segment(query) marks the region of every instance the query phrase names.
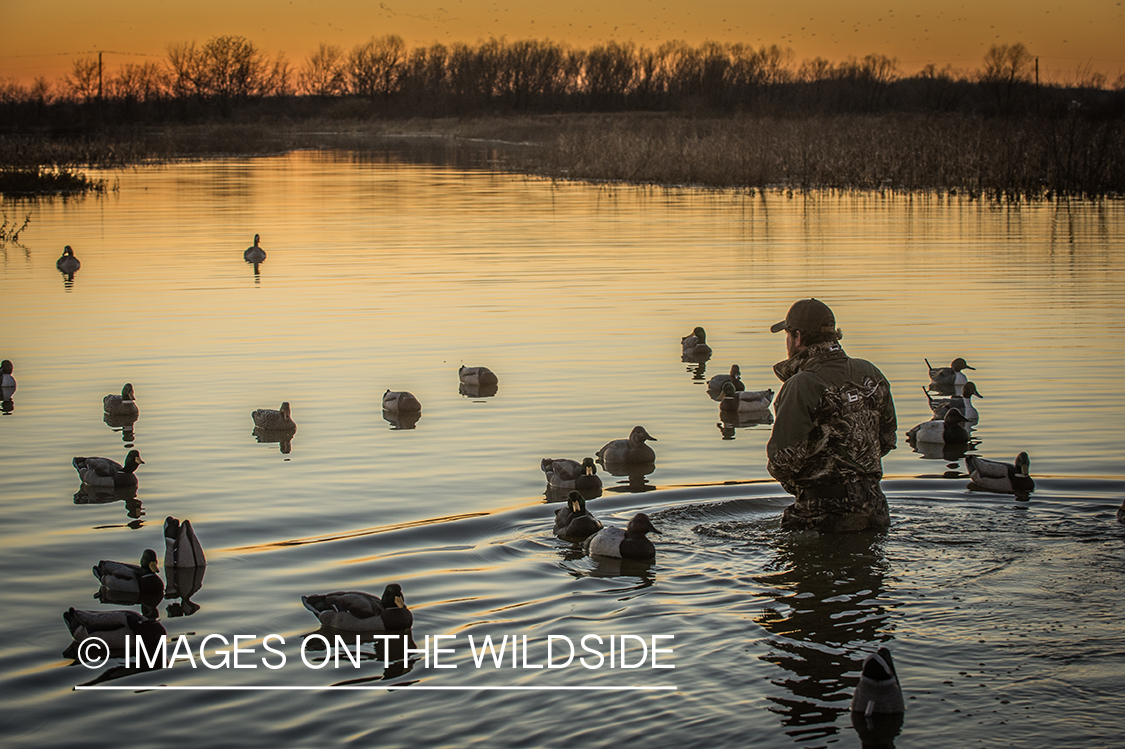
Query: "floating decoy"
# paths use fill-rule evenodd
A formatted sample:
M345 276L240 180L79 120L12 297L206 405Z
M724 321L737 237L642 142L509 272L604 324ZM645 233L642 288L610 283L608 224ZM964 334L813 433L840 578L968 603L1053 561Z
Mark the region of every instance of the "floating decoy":
M596 475L596 465L593 458L587 457L580 463L574 460L545 458L541 460L541 468L545 474L549 485L554 487L568 489L589 490L600 489L602 485L601 478Z
M708 380L707 387L709 391L717 392L723 390L723 385L729 382L733 384L735 391L741 391L745 390L745 386L740 377L740 367L736 364L732 364L729 374L719 374L714 376Z
M580 542L602 529L602 524L587 510L585 497L579 491L571 491L568 498L566 507L558 509L555 513L554 534L561 539L574 542Z
M771 405L774 393L771 388L761 391L748 391L736 392L735 387L732 383L728 382L722 385L723 398L719 403L720 411L724 412L748 414L766 412Z
M393 412L404 412L409 413L421 411L421 405L417 398L409 392L405 391L390 391L389 389L383 394L382 405L383 410Z
M95 487L131 487L137 484L136 470L139 465L144 463L136 449L128 451L124 466L108 458L96 457L73 457L72 463L84 484Z
M163 593L164 585L159 575L159 567L155 550L147 549L143 552L139 565L129 563L103 560L92 568L94 576L99 579L103 588L112 591L131 593Z
M604 463L631 463L646 464L655 462L655 452L651 447L645 444L646 440L658 441L655 437L650 436L643 426L635 426L628 438L615 440L607 443L595 454Z
M989 491L1005 493L1029 492L1034 490L1034 482L1030 475L1030 458L1026 452L1020 452L1015 459L1014 464L993 461L970 455L965 457L967 469L970 475L970 480L975 486Z
M180 521L169 515L164 522L164 533L166 544L165 566L166 574L172 569L201 567L206 565L206 560L200 543L189 520Z
M979 420L979 415L971 400L972 396L984 397L976 388L975 383L968 381L963 386L961 395L956 395L949 398L933 398L927 388L923 387L935 419L942 419L950 408L961 411L967 420L974 423Z
M253 421L258 429L276 432L292 432L296 430L297 426L291 417L291 408L289 402L283 402L279 409L257 409L252 412Z
M342 630L358 632L387 631L397 631L411 629L413 622L413 614L406 606L401 586L395 582L386 586L381 599L368 593L352 591L303 596L301 600L305 607L317 617L323 626Z
M494 386L498 384L498 378L491 370L486 367L471 367L461 366L459 369L459 377L461 384L480 388Z
M14 371L14 366L11 361L4 359L0 365L0 388L14 392L17 386L16 380L13 375Z
M969 441L970 435L969 429L966 425L967 421L962 413L955 409L949 409L942 420L934 420L923 422L907 431L906 435L908 440L919 442L954 444L965 443Z
M948 392L952 388L952 395L961 395L961 389L967 381L967 376L961 371L965 369L976 370L968 364L964 359L959 357L951 361L951 366L936 368L931 366L927 359L923 359L929 368L931 382L929 388L937 392Z
M655 555L655 546L645 535L650 532L661 533L652 523L648 515L644 513L638 513L630 520L625 529L614 527L604 527L584 542L584 547L588 553L597 555L627 559L652 559Z
M263 262L266 258L266 253L259 245L261 235L255 234L252 246L246 249L244 253L244 260L249 263L257 264Z
M67 245L64 249L63 253L56 262L56 269L65 274L72 274L78 271L81 265L79 260L75 257L71 246Z
M62 615L74 641L79 644L92 636L101 639L110 651L116 652L125 651L126 638L139 635L147 646L158 642L160 637L168 633L160 621L147 618L132 610L97 611L77 610L72 607Z
M692 361L696 361L709 358L712 353L712 349L706 342L706 334L704 328L696 326L691 334L682 338L682 350L683 358Z
M105 413L114 416L131 417L135 418L139 414L139 410L136 404L133 386L127 382L123 387L120 395L114 394L106 395L103 399L103 409Z
M867 716L874 714L896 714L904 712L905 707L901 689L890 652L886 647L880 647L877 652L868 656L864 662L859 682L854 693L850 708L853 713L860 713Z

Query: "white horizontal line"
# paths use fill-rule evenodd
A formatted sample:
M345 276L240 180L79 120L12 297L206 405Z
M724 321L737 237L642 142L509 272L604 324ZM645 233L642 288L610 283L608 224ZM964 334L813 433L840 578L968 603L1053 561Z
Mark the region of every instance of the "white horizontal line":
M76 685L75 690L114 690L137 691L162 690L169 691L319 691L348 690L413 690L436 691L637 691L677 690L676 686L428 686L406 685L350 685L328 686L195 686L173 685Z

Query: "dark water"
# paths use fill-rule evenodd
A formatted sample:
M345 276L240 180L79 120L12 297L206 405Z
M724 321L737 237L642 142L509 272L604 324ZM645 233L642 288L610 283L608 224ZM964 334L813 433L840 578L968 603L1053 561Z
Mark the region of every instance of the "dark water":
M654 745L859 746L872 730L899 746L1115 746L1125 726L1116 706L1125 681L1122 581L1125 528L1114 516L1125 494L1121 454L1122 206L1110 203L1001 208L939 199L761 195L561 185L337 154L303 154L122 172L119 190L102 199L4 204L7 215L33 215L22 245L2 248L0 356L13 360L19 386L0 421L0 568L7 577L0 668L6 746L163 745L185 738L210 745L556 746L638 740ZM901 444L884 462L894 524L887 533L826 538L780 531L779 514L789 500L764 470L769 425L726 426L702 382L738 362L751 389L771 387L784 342L766 332L794 299L812 294L833 305L850 353L874 360L891 380L902 431L927 417L925 364L965 356L981 393L973 453L1007 460L1026 449L1037 485L1029 499L970 491L959 454L922 455ZM161 524L166 515L192 519L209 557L198 592L158 604L169 637L189 643L197 660L143 673L121 671L121 658L91 670L62 655L70 640L61 615L67 608L104 609L89 567L101 559L136 560L147 546L163 554ZM657 468L645 477L611 477L591 508L603 521L621 523L643 509L662 531L654 564L605 562L551 536L540 457L583 458L638 423L656 437ZM379 591L397 580L414 612L417 653L385 668L382 650L366 641L360 666L305 667L301 644L316 626L300 595L344 589ZM854 725L848 707L863 656L883 643L892 649L908 704L902 727ZM122 460L129 443L143 454L138 491L102 496L83 491L70 457L95 454ZM289 401L299 430L288 444L256 441L249 412ZM244 668L205 668L197 653L207 635L247 635ZM601 665L545 668L548 644L601 636ZM133 383L141 414L131 434L104 423L100 399ZM424 406L414 425L391 424L379 408L384 389L412 390ZM457 392L460 364L489 366L501 376L497 395L473 399ZM702 368L680 362L679 339L698 324L706 328L716 355ZM469 643L508 636L522 645L516 661L474 663ZM627 664L656 636L661 668L609 666L608 642L625 636ZM83 265L68 281L52 265L66 243ZM269 256L256 272L241 257L256 232ZM270 634L286 665L269 669L262 640ZM217 663L223 649L214 638L204 650Z

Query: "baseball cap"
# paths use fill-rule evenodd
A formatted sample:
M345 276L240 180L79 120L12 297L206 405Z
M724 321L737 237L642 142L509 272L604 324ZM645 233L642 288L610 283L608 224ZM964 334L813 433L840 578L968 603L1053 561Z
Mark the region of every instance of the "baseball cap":
M789 310L785 319L771 326L770 330L774 333L780 332L788 328L810 333L821 332L833 332L835 328L834 314L826 304L814 298L800 300L794 303Z

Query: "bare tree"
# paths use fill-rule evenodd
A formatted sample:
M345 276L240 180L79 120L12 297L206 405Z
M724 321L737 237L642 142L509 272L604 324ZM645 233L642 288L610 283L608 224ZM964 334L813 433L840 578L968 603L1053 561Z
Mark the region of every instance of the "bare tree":
M367 42L356 46L348 55L345 65L350 93L372 97L379 95L387 96L398 90L399 77L403 70L406 59L406 48L403 39L396 35L386 35L377 39L373 38Z
M81 99L87 102L95 98L99 92L99 82L100 66L97 58L79 58L73 61L72 72L65 80L66 91L71 97Z
M334 96L346 92L347 82L344 53L341 47L321 43L317 51L308 57L304 68L299 75L300 89L305 93L318 96Z
M983 87L992 94L1000 111L1006 113L1011 112L1016 103L1019 90L1022 85L1030 82L1035 59L1023 44L1018 42L1011 45L993 45L985 55L983 68L978 73L979 80Z

